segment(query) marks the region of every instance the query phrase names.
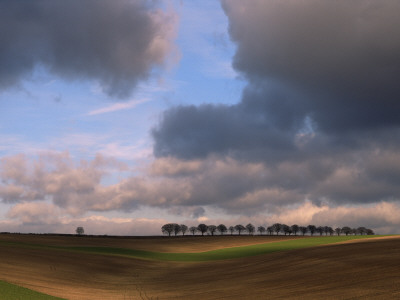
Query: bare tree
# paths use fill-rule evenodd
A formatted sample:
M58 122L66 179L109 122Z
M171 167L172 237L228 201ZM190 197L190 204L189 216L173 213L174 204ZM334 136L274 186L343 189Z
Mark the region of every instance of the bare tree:
M234 226L236 232L237 231L239 234L240 236L241 234L241 232L246 230L246 229L243 225L239 224Z
M249 235L253 235L255 230L254 224L253 226L250 222L249 224L246 225L246 229Z
M169 223L167 224L163 225L161 229L163 231L161 232L165 234L167 233L169 237L173 231L174 233L175 225L178 225L174 223Z
M308 225L307 228L311 235L312 237L313 235L316 231L316 226L314 225Z
M332 227L328 226L328 231L330 236L332 236L334 233L334 231Z
M188 227L186 225L182 224L180 225L182 234L184 236L187 231L188 231Z
M316 229L316 233L317 231L320 235L321 237L324 232L324 227L320 226L319 225Z
M341 232L341 228L337 227L339 228L335 228L335 231L338 236L339 236Z
M374 231L371 229L367 229L366 232L367 235L375 235Z
M207 232L208 228L208 226L204 224L199 224L197 228L198 228L198 231L200 231L202 235L203 237L204 235L204 233Z
M217 229L220 233L222 236L226 231L227 233L227 227L223 224L221 224L217 226Z
M282 225L280 223L276 223L272 225L273 231L276 232L276 235L280 234L279 233L282 229Z
M82 227L77 227L76 230L76 234L79 235L83 235L84 233L84 228Z
M346 226L342 228L341 231L343 234L344 232L346 236L351 233L352 229L350 227Z
M282 230L286 236L288 234L290 235L292 233L291 229L288 225L284 224L282 224Z
M191 235L195 235L195 234L198 230L198 228L194 226L193 226L189 228L189 231L193 234Z
M291 229L295 236L296 234L297 236L297 232L299 232L299 226L296 224L295 224L291 226Z
M181 232L181 226L178 224L174 224L174 231L173 231L175 235L176 237L178 233Z
M303 236L308 232L308 228L304 226L300 226L299 229L299 230L302 234Z
M357 231L360 235L362 235L366 234L367 230L365 227L359 227L358 226Z
M269 235L273 235L271 234L275 231L274 230L273 226L269 226L268 228L267 226L267 230L269 234Z
M329 231L329 226L325 226L324 225L323 230L326 236L328 235Z
M235 227L231 226L229 228L229 232L230 232L232 236L235 231Z
M211 233L212 237L217 230L217 226L213 225L209 225L208 227L208 231Z
M261 235L266 232L266 231L265 227L261 226L260 225L257 229L257 230L260 234Z

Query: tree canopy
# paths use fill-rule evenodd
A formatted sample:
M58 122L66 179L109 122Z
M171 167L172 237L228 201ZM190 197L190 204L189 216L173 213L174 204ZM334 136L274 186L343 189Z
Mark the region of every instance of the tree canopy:
M291 235L292 233L296 236L299 231L304 237L307 233L312 236L317 232L321 237L324 233L326 236L335 234L339 235L343 234L348 235L371 235L375 234L373 230L362 226L356 228L352 228L348 226L338 227L334 229L330 226L316 226L314 225L300 226L296 224L289 226L285 224L275 223L269 227L259 226L257 227L257 231L261 235L268 231L269 236L274 233L278 234ZM184 224L168 223L162 226L161 230L163 234L173 235L176 236L180 233L184 236L188 231L194 235L198 232L203 236L207 232L211 235L215 235L216 231L223 235L229 231L232 236L235 233L240 236L244 231L250 235L254 235L256 228L251 222L245 226L238 224L234 226L227 226L223 224L215 225L207 225L203 223L196 226L192 226L189 228ZM79 235L84 233L83 227L78 227L75 232Z

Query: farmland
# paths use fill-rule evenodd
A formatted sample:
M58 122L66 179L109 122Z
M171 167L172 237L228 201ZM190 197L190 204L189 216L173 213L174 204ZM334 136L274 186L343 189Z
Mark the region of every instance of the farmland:
M305 237L265 236L181 237L174 238L160 237L89 237L38 235L8 235L0 235L0 279L32 290L67 299L217 299L223 297L242 299L263 298L335 298L367 297L390 298L400 295L399 263L400 241L397 236L348 241L351 237Z

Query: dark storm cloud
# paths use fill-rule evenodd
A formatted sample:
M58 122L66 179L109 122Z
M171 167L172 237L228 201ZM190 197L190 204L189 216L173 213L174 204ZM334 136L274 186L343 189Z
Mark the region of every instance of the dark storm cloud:
M396 82L400 75L400 18L400 3L396 1L251 1L223 1L223 7L228 17L230 34L237 47L233 65L248 81L240 102L232 106L221 105L181 106L167 110L152 133L155 141L154 154L158 157L174 157L186 160L215 156L230 157L242 162L263 163L265 177L251 177L251 184L244 184L245 179L226 176L229 180L211 180L204 186L198 185L205 199L231 211L267 206L295 204L307 199L319 204L329 201L337 204L354 203L371 203L379 201L399 201L400 191L397 186L399 167L395 163L400 143L400 85ZM201 200L193 196L191 205L200 204Z
M159 128L153 130L153 135L156 142L154 150L156 156L166 156L171 154L183 158L205 157L211 152L217 153L230 154L231 151L254 151L255 153L266 150L265 145L269 145L268 149L269 155L282 155L282 151L286 151L293 148L293 144L288 137L293 137L293 134L272 129L272 123L261 114L258 117L257 112L252 112L237 106L224 106L202 105L200 106L182 106L171 109L164 113L162 122Z
M272 149L294 151L295 141L303 131L315 131L333 143L352 143L354 137L369 131L376 136L381 135L375 131L400 125L400 86L397 81L400 76L400 21L397 17L400 10L400 3L393 1L333 1L252 1L250 5L240 1L224 1L223 7L229 19L231 37L237 45L233 66L246 77L249 83L243 94L241 102L233 106L177 107L166 112L158 128L154 130L156 156L173 155L186 158L206 156L210 153L225 153L239 150L253 152L259 149L267 153Z
M153 2L116 0L118 1L74 0L65 1L57 0L19 1L0 1L0 88L5 88L16 85L24 78L30 74L36 66L43 66L49 69L52 73L69 80L89 79L97 81L101 84L104 91L110 95L122 98L128 96L139 81L147 78L154 66L162 65L170 46L170 39L174 20L173 16L169 16L156 8Z
M253 83L263 85L265 81L279 83L283 88L295 91L299 95L294 99L285 99L275 107L274 112L281 118L294 118L306 113L316 122L322 131L332 132L379 127L399 124L400 98L400 85L396 82L400 75L400 41L398 37L400 29L400 21L397 16L400 11L400 3L396 1L308 1L253 1L251 6L239 1L224 1L223 6L230 22L230 34L238 46L233 65ZM298 109L299 113L294 116L290 112ZM267 94L264 101L271 102ZM253 100L245 97L244 102Z

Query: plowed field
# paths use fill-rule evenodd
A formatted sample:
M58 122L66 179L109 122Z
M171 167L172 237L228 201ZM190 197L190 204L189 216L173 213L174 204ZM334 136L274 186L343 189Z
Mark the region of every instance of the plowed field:
M276 242L300 237L268 236L244 236L165 238L129 238L28 235L0 235L0 279L15 284L51 295L69 299L352 299L356 298L387 299L400 298L400 240L397 235L383 239L378 238L285 251L232 259L195 262L180 262L138 258L114 255L69 251L66 247L112 247L152 251L182 253L207 251L224 248Z

